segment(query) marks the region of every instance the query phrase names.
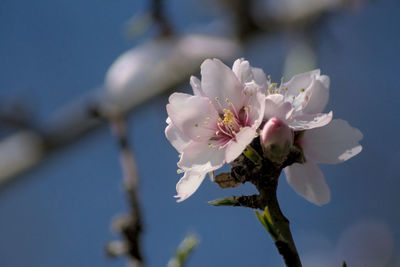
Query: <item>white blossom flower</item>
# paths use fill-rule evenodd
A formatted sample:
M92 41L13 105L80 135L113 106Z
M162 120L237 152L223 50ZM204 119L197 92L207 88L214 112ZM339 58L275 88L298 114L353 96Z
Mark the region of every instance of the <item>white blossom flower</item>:
M340 120L332 120L332 112L327 114L321 113L324 109L328 101L329 95L329 77L325 75L320 75L320 70L316 70L308 72L296 75L286 83L282 83L278 88L276 84L270 83L266 99L264 119L267 121L272 118L276 117L285 123L298 134L296 136L295 144L302 149L306 162L302 164L296 163L289 166L284 169L288 181L297 193L301 195L314 204L321 205L328 203L330 200L330 191L327 185L323 174L316 163L328 163L333 164L345 161L358 154L362 148L358 142L362 139L362 135L359 130L350 126L346 121Z
M297 140L298 144L302 149L305 157L306 162L302 164L296 163L289 166L284 169L285 174L289 183L297 193L301 195L314 204L321 205L328 203L330 200L330 191L325 181L324 175L317 165L317 163L321 163L336 164L347 160L361 152L362 147L359 143L363 136L359 130L350 126L346 121L338 119L334 119L327 125L323 127L304 131L301 137Z
M178 165L184 175L178 183L176 188L178 201L183 201L194 193L204 179L206 174L221 167L226 163L230 163L240 155L248 144L252 142L263 119L265 100L265 96L260 89L267 84L266 76L260 69L252 68L247 61L240 59L235 61L232 70L217 59L206 59L201 66L201 81L194 77L190 80L194 95L175 93L170 96L167 108L168 115L166 132L166 137L181 155Z

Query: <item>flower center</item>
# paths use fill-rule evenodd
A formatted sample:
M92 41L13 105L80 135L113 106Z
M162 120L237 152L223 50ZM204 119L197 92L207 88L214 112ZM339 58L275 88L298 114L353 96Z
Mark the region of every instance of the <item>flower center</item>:
M223 124L230 128L234 128L238 124L233 113L232 114L231 110L224 110L224 119L222 120Z

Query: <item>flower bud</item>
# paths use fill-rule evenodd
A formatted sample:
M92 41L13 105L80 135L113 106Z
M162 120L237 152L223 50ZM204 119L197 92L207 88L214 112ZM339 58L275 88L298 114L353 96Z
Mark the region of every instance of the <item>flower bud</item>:
M264 156L274 162L279 163L283 162L288 154L293 143L293 131L283 122L277 118L273 117L267 121L262 130L260 137L262 147L264 154Z

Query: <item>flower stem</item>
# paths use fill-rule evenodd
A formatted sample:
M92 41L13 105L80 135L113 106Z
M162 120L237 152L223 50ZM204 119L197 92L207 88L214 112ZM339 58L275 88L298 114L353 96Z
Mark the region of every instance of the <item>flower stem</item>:
M260 197L264 200L265 206L264 214L262 219L258 216L261 222L262 222L274 241L277 248L279 252L282 256L287 267L302 267L301 262L290 230L289 223L288 219L282 214L276 195L276 191L278 183L278 179L275 179L276 182L266 187L257 187L260 192Z
M263 158L261 164L255 164L247 155L242 155L231 163L232 167L231 172L231 177L234 181L242 183L249 182L255 185L260 194L249 196L233 197L231 206L239 206L259 209L264 210L264 214L257 213L258 218L270 234L287 267L302 267L301 263L290 229L288 220L283 214L278 203L277 194L278 180L283 168L297 162L302 162L302 152L295 147L292 147L285 161L281 163L272 162L267 158ZM259 141L256 138L251 147L256 151L262 151ZM226 200L223 204L227 205Z

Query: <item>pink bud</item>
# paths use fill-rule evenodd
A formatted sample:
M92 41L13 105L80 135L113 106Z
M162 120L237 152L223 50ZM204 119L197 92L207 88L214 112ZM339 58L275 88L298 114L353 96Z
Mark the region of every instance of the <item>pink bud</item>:
M283 122L277 118L273 117L267 121L262 130L260 137L262 148L265 156L274 162L281 162L285 160L293 143L293 131Z

